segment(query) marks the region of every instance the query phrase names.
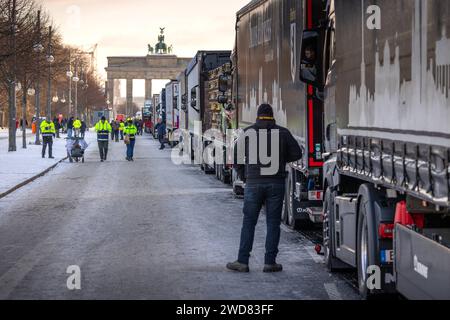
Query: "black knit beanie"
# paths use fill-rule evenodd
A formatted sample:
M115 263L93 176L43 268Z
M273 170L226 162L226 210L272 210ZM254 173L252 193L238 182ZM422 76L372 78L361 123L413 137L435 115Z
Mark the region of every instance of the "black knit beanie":
M259 106L257 114L259 120L273 120L273 118L274 116L272 107L268 104L263 104Z

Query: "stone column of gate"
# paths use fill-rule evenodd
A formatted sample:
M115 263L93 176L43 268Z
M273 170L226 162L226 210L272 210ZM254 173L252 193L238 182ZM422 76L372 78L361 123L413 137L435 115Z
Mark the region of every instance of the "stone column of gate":
M151 100L152 98L152 79L146 79L145 82L145 100Z
M133 79L127 79L126 82L126 112L128 117L132 116L133 104Z
M116 115L116 111L114 103L114 83L115 79L111 78L108 78L107 83L107 99L110 103L111 104L107 106L110 107L112 107L113 111L113 115L115 119Z

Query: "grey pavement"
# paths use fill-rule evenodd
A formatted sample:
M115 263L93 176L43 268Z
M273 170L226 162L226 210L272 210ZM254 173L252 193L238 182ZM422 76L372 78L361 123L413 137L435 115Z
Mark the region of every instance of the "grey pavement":
M262 214L257 230L249 274L237 274L226 270L225 263L236 260L242 217L242 200L233 197L231 188L222 184L212 176L206 176L195 166L175 166L170 160L170 150L158 151L158 143L147 136L138 138L134 163L125 161L125 146L121 143L110 143L110 154L107 163L100 163L96 144L92 144L88 150L85 164L71 164L65 161L47 175L8 196L0 201L0 299L258 299L359 299L356 290L342 277L328 273L320 257L315 254L311 242L298 233L283 230L279 258L285 270L278 274L262 274L264 252L265 222ZM69 275L66 271L72 264L81 268L81 290L68 290L66 282Z

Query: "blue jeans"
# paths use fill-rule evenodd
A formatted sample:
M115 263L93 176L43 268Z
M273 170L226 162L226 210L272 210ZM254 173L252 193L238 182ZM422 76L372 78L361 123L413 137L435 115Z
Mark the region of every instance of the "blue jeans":
M278 247L280 239L280 233L281 217L285 192L285 181L278 183L268 183L247 185L245 189L244 203L244 207L243 211L244 215L238 260L241 263L248 264L250 255L253 248L255 229L262 206L265 204L266 211L267 233L265 246L266 250L265 259L265 264L275 264L278 251Z
M135 144L136 141L134 139L130 139L130 143L127 146L127 157L129 158L133 158L134 154L134 150Z
M67 136L69 139L72 138L73 134L73 129L69 128L67 130Z

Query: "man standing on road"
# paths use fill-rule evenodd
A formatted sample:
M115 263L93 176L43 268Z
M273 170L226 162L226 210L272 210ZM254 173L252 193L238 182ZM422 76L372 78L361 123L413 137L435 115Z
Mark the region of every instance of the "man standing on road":
M126 143L127 147L127 155L126 160L129 161L134 161L133 156L134 158L134 150L136 139L137 129L133 122L131 118L128 118L127 121L126 126L125 126L123 131L128 143Z
M112 130L111 139L116 142L119 142L119 125L118 121L114 120L111 123Z
M67 122L67 136L69 139L72 138L73 134L73 128L74 118L72 117L71 116Z
M58 117L54 117L53 122L55 126L56 134L56 138L58 138L59 140L60 136L60 124L57 118Z
M166 126L160 117L158 120L158 123L155 128L157 131L157 133L158 139L161 145L159 149L161 150L165 149L165 141L164 141L166 133Z
M124 132L125 124L122 119L119 124L119 126L120 140L122 140L123 142L124 138Z
M280 234L281 217L285 192L286 164L299 160L302 156L302 152L298 144L288 129L276 125L272 107L266 103L259 107L256 124L245 129L243 134L238 140L238 146L235 154L237 162L237 169L241 177L245 171L246 182L243 211L244 215L238 259L236 262L227 264L228 269L240 272L249 272L249 259L253 246L255 229L262 206L265 205L267 226L266 248L264 272L282 272L282 265L276 263ZM257 141L249 142L253 135ZM270 158L269 164L262 164L267 162L268 154Z
M85 134L87 129L87 126L85 121L81 121L81 126L80 131L81 135L81 139L84 139L85 138Z
M100 121L96 124L95 129L97 133L97 138L99 149L100 154L101 162L103 162L107 160L108 147L109 141L109 135L112 130L111 125L107 122L105 117L103 116Z
M46 149L48 145L49 155L49 159L54 159L53 155L52 157L52 152L53 138L56 134L55 126L53 122L51 121L50 117L47 117L46 120L42 121L40 125L40 129L42 136L43 140L42 153L42 158L45 158L46 150Z

